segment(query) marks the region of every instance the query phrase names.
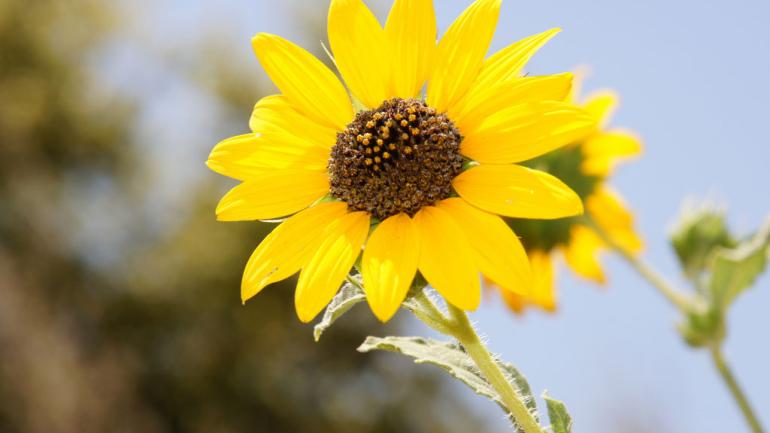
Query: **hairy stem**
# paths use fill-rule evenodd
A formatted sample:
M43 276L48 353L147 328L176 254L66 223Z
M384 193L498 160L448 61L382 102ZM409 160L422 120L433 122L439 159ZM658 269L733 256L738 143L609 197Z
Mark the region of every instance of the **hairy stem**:
M676 307L683 312L691 311L692 303L688 297L681 291L673 286L669 281L653 268L646 263L623 248L616 242L597 224L590 217L585 216L584 220L601 239L607 245L620 255L634 270L654 287Z
M496 361L479 337L469 320L465 312L447 303L447 307L450 315L452 335L460 342L483 375L498 393L511 414L515 422L524 433L543 433L544 431L526 405L523 399L503 373Z
M721 350L720 346L715 344L711 346L710 350L711 356L717 370L727 386L738 405L742 413L753 433L763 433L763 429L750 404L745 394L739 385L724 357Z
M421 308L412 309L412 311L418 319L436 331L446 335L452 335L452 331L450 327L448 319L433 302L425 292L425 290L420 290L412 297Z

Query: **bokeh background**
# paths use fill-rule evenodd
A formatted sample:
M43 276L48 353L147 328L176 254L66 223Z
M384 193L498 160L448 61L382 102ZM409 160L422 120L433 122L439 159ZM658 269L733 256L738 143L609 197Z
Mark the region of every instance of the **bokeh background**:
M353 350L366 334L429 333L405 314L383 327L362 307L347 316L315 345L310 326L300 325L293 314L291 284L274 286L242 307L238 289L243 263L268 227L247 223L216 223L212 211L229 182L204 169L203 160L219 138L244 132L253 102L274 90L251 53L249 38L258 31L277 32L321 55L327 1L58 0L0 1L0 432L510 432L497 407L446 379L438 372L388 354L360 355ZM647 143L644 158L623 168L613 182L638 212L638 226L647 240L646 257L671 276L678 271L665 237L683 202L694 197L725 205L734 229L749 232L770 213L768 116L770 28L764 25L770 11L767 1L574 1L505 2L493 49L557 25L565 30L529 64L530 74L553 73L589 64L592 72L585 88L613 87L624 99L614 123L637 130ZM610 286L600 290L560 272L561 310L556 316L534 313L517 319L492 295L473 316L495 351L518 365L534 387L566 401L575 420L575 433L646 432L740 432L746 427L705 354L687 348L675 332L676 312L618 259L607 257ZM733 308L726 351L762 420L770 424L769 278L765 277ZM440 32L468 4L469 0L436 1ZM389 1L369 2L383 18Z

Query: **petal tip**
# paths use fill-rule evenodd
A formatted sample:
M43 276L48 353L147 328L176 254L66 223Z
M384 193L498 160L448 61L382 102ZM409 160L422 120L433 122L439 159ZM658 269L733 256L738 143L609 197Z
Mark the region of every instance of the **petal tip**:
M382 323L386 323L395 315L399 308L394 309L390 309L376 308L370 304L370 308L375 317Z
M319 313L315 312L315 313L306 309L301 308L298 306L296 306L296 312L299 319L302 323L308 323L312 321L317 315Z

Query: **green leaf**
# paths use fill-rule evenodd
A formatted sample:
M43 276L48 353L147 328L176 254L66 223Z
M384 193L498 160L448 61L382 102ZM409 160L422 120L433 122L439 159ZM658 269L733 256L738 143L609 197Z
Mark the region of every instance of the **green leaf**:
M419 337L408 337L391 336L382 338L369 336L357 350L364 353L376 350L385 350L403 354L412 357L417 364L432 364L441 368L457 379L469 386L474 392L495 402L507 412L500 396L478 370L469 355L458 344ZM511 364L501 364L504 370L511 378L512 383L517 387L531 411L537 410L526 379Z
M546 403L551 427L554 433L570 433L572 428L572 420L563 402L551 398L546 392L542 396Z
M770 221L749 240L740 244L734 249L719 249L715 256L709 287L713 306L723 312L735 299L738 295L751 286L767 266L770 241Z
M322 334L341 316L351 309L355 305L365 300L366 298L364 293L359 286L350 282L346 282L327 307L325 311L322 319L314 328L314 338L316 342L320 340ZM351 277L358 283L358 277Z
M735 243L727 228L724 212L709 205L705 205L699 209L686 211L680 219L680 221L670 235L670 240L684 271L685 275L691 280L697 283L702 277L703 273L709 269L715 252L720 247L732 247Z

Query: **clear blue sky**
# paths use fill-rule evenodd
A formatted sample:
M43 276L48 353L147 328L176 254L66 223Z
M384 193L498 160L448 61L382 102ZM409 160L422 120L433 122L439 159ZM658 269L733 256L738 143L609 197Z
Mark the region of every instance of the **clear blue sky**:
M770 88L766 77L770 66L769 2L765 1L669 1L555 0L532 2L506 0L493 48L498 49L524 36L556 26L565 30L530 63L529 73L542 74L570 70L579 65L590 65L593 72L586 88L611 87L622 93L622 104L613 124L632 128L644 137L646 152L643 159L622 168L612 183L638 212L639 228L647 241L646 258L668 274L679 278L665 236L684 199L691 197L712 199L727 206L734 228L747 231L757 226L770 211L770 169L770 139L768 135ZM517 320L492 298L473 316L494 350L520 367L536 391L545 389L568 404L575 420L575 433L646 432L736 432L747 431L724 386L718 381L706 354L685 347L675 330L676 313L665 301L616 258L606 260L612 284L603 291L561 272L561 312L554 317L535 313ZM184 44L207 32L216 32L229 41L233 61L253 70L256 81L265 77L251 53L249 38L259 31L275 32L308 46L320 43L298 35L291 9L301 4L311 18L325 19L325 0L277 2L232 0L215 2L175 1L143 2L149 10L137 29L169 45L168 52L192 48ZM726 351L765 425L770 427L770 350L767 343L770 326L770 279L764 277L756 288L739 300L732 313ZM200 160L215 141L215 124L197 111L187 132L190 137L179 150L156 150L172 158L190 173L201 169ZM178 104L191 105L207 102L204 96L186 93L183 85L179 91L163 89L166 99L147 116ZM441 32L471 0L436 1ZM490 414L490 431L510 431L495 406L469 395L478 412ZM148 127L156 143L165 136L151 120ZM116 57L117 64L129 67L131 54ZM383 18L388 2L379 1L374 7ZM155 80L152 70L138 79Z

